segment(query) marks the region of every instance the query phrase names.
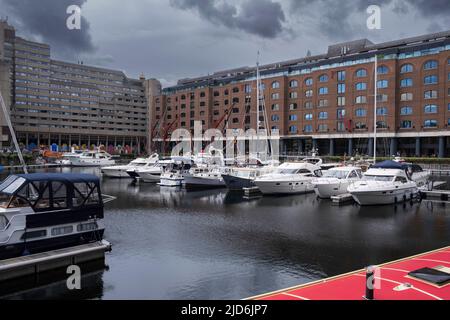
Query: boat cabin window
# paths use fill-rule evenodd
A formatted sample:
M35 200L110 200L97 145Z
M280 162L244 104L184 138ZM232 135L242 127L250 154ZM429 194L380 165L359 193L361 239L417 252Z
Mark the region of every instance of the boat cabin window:
M67 189L65 184L61 182L52 182L53 203L53 207L56 208L67 208L68 204L67 203Z
M0 230L1 230L5 229L8 224L9 221L8 220L4 215L0 215Z
M358 178L359 176L355 170L353 170L349 173L348 178Z
M298 169L277 169L277 173L282 174L294 174L298 173L297 170Z
M397 176L394 181L396 182L407 183L407 179L406 178L401 176Z
M62 227L58 227L52 228L51 232L52 236L57 236L62 235L69 234L73 232L73 226L66 226Z
M74 190L74 197L72 201L74 207L84 206L85 205L100 204L99 194L97 187L95 183L83 182L73 184Z
M373 180L378 181L391 182L393 179L393 177L391 176L371 175L365 175L363 179L366 180Z
M45 230L38 230L36 231L29 231L24 233L21 237L22 240L31 239L37 238L46 237L47 233L47 231Z

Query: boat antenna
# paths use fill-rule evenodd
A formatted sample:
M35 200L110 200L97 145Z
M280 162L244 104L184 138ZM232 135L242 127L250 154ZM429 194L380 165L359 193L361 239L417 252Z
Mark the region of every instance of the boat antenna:
M21 164L23 168L24 174L28 174L27 166L25 162L16 137L15 132L12 125L8 110L7 110L3 97L0 92L0 102L4 116L10 131L13 142L19 158Z

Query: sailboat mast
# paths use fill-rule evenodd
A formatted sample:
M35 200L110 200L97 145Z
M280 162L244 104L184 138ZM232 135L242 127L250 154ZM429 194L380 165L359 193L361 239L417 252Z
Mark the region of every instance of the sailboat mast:
M378 78L377 72L378 64L378 59L377 55L375 55L374 78L374 138L373 149L374 163L376 162L377 142L377 96L378 92L377 88Z
M260 128L259 123L259 118L260 100L260 82L259 63L259 59L260 53L258 50L257 57L256 69L257 83L257 109L256 116L257 114L256 121L256 133L258 134Z

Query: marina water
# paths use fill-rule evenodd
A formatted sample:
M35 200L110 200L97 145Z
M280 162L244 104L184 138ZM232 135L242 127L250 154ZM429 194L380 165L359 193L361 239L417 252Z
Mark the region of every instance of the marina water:
M118 198L105 205L105 238L113 244L113 251L106 256L107 268L82 268L81 290L68 291L64 277L60 278L50 274L23 287L17 286L17 292L5 294L1 298L20 299L75 298L92 299L239 299L327 277L446 246L450 236L450 211L448 205L430 202L400 204L395 206L361 207L356 205L332 206L330 200L318 200L314 194L288 196L268 197L252 200L244 200L241 194L231 193L225 189L194 191L162 188L154 184L134 183L130 180L102 179L102 192ZM47 171L66 172L74 171L100 174L99 169L81 169L60 168Z

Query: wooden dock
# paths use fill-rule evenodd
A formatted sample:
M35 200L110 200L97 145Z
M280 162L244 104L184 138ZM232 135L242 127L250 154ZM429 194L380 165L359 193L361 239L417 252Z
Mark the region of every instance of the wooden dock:
M257 199L262 197L262 194L258 187L254 186L256 187L244 188L243 189L244 194L243 198L248 200Z
M450 300L450 282L439 285L419 279L409 275L410 272L424 268L431 268L450 275L450 246L436 250L376 266L374 274L375 284L373 292L373 296L374 300ZM364 300L366 291L366 269L361 269L356 271L317 281L249 298L255 300Z
M332 205L338 206L346 204L354 203L354 200L351 194L347 193L345 194L344 194L333 196L331 197L332 203Z
M4 260L0 260L0 282L32 275L36 275L42 272L48 271L61 268L65 268L71 265L81 264L86 262L104 258L105 252L111 251L111 244L105 240L97 242L46 252Z

